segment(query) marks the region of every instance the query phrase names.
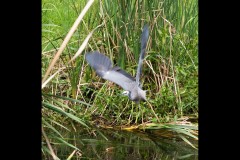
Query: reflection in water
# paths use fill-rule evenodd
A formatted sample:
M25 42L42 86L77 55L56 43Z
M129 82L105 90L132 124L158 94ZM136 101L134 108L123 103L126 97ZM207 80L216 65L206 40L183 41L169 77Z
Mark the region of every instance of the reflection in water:
M150 160L154 159L159 160L159 159L168 160L183 159L192 160L198 159L198 150L193 148L185 142L176 134L165 129L150 131L143 132L139 131L125 131L106 129L96 129L90 133L80 128L76 130L79 132L68 132L62 133L63 137L68 137L67 142L73 144L80 149L73 157L72 159L100 159L109 160L128 159L133 160L137 159L142 160ZM65 159L73 152L74 148L67 147L63 144L64 145L55 145L55 147L57 154L60 159ZM189 139L188 140L196 146L197 146L197 141Z

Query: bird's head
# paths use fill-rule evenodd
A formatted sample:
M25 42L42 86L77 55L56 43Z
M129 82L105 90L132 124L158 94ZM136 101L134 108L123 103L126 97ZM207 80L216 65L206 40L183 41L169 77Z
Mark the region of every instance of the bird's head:
M135 92L128 91L124 91L123 90L122 95L127 96L128 96L130 100L132 100L136 102L138 102L142 100L142 101L146 101L146 90L143 90L139 89L137 93L137 96Z
M123 90L122 95L127 96L129 97L130 93L130 91L124 91Z

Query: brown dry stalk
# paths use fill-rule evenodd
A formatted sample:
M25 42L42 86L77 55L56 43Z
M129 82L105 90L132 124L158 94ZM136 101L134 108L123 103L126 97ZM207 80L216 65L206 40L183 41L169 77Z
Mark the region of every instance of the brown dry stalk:
M53 150L49 141L48 137L47 137L43 128L42 126L42 133L45 139L49 149L50 149L50 152L54 160L60 160L56 155Z
M155 112L153 109L152 105L147 101L147 102L151 109L158 122L160 123L160 121Z
M79 16L74 23L72 27L65 38L58 51L51 62L46 72L42 81L42 84L46 80L49 74L56 62L59 58L61 53L62 53L70 39L77 28L83 17L94 1L95 0L89 0L88 2L82 11Z

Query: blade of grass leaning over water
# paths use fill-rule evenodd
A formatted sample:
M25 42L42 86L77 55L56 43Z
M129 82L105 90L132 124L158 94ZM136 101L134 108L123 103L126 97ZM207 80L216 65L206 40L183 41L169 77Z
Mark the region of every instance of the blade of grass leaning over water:
M42 102L43 106L58 113L66 116L78 122L84 126L88 128L89 128L87 124L82 121L82 120L70 113L68 113L64 111L60 108L56 106L46 102Z

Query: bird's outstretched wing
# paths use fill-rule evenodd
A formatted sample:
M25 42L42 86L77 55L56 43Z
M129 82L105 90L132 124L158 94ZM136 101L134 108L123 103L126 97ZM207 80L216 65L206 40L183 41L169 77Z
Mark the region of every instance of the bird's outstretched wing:
M144 58L146 50L147 40L148 42L149 32L148 25L146 25L148 24L144 25L143 31L141 37L141 51L139 57L139 61L137 69L136 80L138 86L141 87L140 84L140 77L142 69L142 65Z
M98 76L102 77L102 78L113 82L117 84L123 88L125 90L126 90L130 91L134 85L134 83L136 83L134 78L129 74L123 70L119 67L114 67L113 68L112 63L109 58L102 54L97 51L89 53L86 54L86 59L89 64L96 72Z

